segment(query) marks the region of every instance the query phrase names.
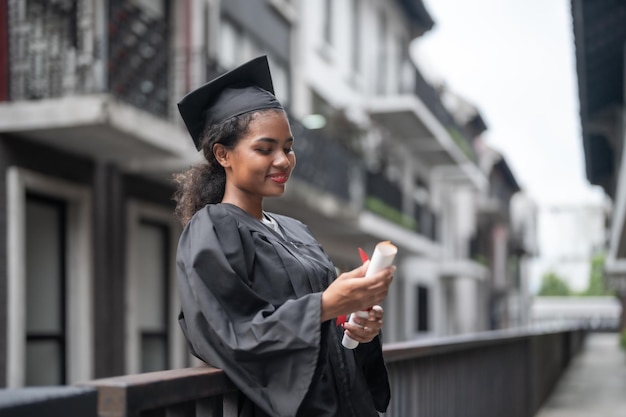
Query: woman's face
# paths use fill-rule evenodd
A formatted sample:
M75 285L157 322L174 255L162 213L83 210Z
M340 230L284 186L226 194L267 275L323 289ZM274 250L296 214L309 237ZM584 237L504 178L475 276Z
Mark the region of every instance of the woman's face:
M292 147L294 142L288 121L285 113L281 111L266 111L255 115L249 125L247 132L237 143L233 149L223 149L217 152L223 154L222 158L216 153L218 160L224 166L226 173L226 194L231 198L241 199L258 198L269 196L279 196L284 193L286 184L297 160Z

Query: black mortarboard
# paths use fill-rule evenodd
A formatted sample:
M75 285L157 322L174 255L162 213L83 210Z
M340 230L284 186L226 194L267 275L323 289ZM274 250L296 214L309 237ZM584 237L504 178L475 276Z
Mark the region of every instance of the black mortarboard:
M232 117L253 111L270 108L283 109L282 105L275 97L267 56L260 56L222 75L190 92L178 102L178 108L197 149L199 149L203 131L207 125L220 123Z

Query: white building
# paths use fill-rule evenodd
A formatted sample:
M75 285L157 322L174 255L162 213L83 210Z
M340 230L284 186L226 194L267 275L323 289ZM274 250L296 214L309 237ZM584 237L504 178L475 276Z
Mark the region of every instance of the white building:
M466 125L471 119L458 120L450 109L444 105L438 91L427 83L409 58L409 44L432 23L421 1L350 1L342 2L302 0L299 13L308 18L298 21L299 36L295 56L293 111L299 118L315 115L330 119L339 110L361 135L360 150L368 167L379 170L401 193L399 210L408 217L415 217L418 206L433 213L437 223L436 234L411 233L388 223L385 218L365 211L360 213L359 230L374 239L390 239L400 246L399 269L388 302L388 312L394 325L386 331L386 340L403 340L419 337L478 331L492 327L492 271L495 266L472 258L472 241L476 239L479 217L494 215L482 209L483 196L489 194L489 172L480 168L472 143L478 132L472 132ZM502 248L497 245L485 256L499 258L498 267L505 271L509 262L507 241L515 236L511 233L505 236ZM500 292L516 291L504 277ZM505 207L504 223L509 221L508 200ZM518 321L498 320L509 324Z
M175 103L187 92L237 64L264 53L269 56L277 94L291 115L299 163L285 197L268 202L267 210L293 215L308 224L339 268L353 268L359 263L358 246L370 252L379 240L390 240L399 246L398 271L387 301L385 342L472 331L490 328L493 265L475 259L472 248L479 234L478 219L488 217L481 199L490 188L487 174L479 168L472 144L475 133L453 118L436 91L424 79L408 57L409 43L434 24L420 0L180 0L79 0L72 2L0 1L3 29L0 33L0 191L0 237L0 379L0 386L57 385L109 376L184 366L191 362L177 323L178 308L174 282L175 247L180 228L173 217L171 175L199 159L178 114ZM312 116L327 123L318 131L305 128Z

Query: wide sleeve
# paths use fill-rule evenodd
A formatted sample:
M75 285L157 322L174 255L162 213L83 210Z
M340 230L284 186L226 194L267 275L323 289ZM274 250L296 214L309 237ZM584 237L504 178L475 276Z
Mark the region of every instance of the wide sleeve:
M376 409L380 412L385 412L389 404L391 396L390 388L387 370L384 360L380 336L368 343L361 343L355 350L356 358L366 381L367 386L370 393Z
M308 390L318 361L321 326L321 293L312 293L299 298L292 298L279 305L271 304L252 289L254 263L264 261L255 258L253 243L239 229L234 219L219 219L219 228L215 225L207 209L196 214L181 236L177 256L178 283L182 306L181 326L195 354L205 361L224 370L226 374L245 395L270 415L294 416ZM281 278L277 268L277 279Z

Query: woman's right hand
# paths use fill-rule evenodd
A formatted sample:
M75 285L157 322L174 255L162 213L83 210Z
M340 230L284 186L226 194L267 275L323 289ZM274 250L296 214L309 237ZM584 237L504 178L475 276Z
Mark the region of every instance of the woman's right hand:
M359 267L350 271L340 274L322 294L322 302L321 321L323 322L339 316L349 314L356 311L365 310L374 305L381 304L387 294L390 283L391 284L396 267L392 266L386 268L371 276L366 278L365 274L369 265L369 261Z

